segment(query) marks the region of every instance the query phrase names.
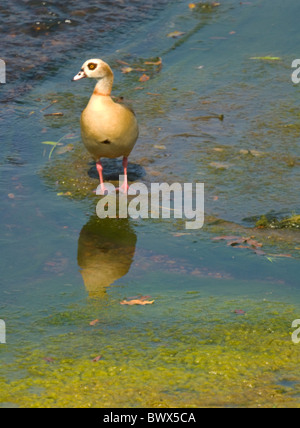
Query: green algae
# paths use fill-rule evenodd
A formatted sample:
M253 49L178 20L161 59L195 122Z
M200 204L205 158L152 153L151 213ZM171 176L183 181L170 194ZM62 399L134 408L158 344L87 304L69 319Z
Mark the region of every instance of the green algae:
M281 219L281 220L273 216L267 215L262 215L258 221L256 223L256 227L266 228L277 229L299 229L300 227L300 215L295 215Z
M19 379L9 380L2 368L0 382L2 407L9 403L19 407L220 407L228 406L255 407L299 407L299 347L293 344L290 337L292 320L298 316L294 306L274 301L245 299L233 299L226 302L222 299L191 295L184 292L181 299L181 312L170 322L169 311L176 308L173 301L171 308L163 298L159 303L162 318L155 318L155 312L145 321L141 312L141 323L126 327L126 334L120 322L109 327L102 325L93 327L87 326L74 332L47 339L47 343L35 349L28 347L20 350L13 363L6 364L5 372L16 367L27 375ZM119 303L111 301L109 310L115 318L119 312ZM240 317L233 312L242 305L247 312ZM288 373L289 380L293 380L293 388L282 385ZM92 359L101 354L102 358L96 363ZM127 319L132 311L125 309Z

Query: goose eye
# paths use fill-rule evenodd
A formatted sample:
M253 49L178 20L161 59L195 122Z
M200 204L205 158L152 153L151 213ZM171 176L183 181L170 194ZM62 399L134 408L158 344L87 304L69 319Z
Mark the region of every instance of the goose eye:
M92 63L88 64L89 71L90 70L94 70L97 66L97 64L93 63Z

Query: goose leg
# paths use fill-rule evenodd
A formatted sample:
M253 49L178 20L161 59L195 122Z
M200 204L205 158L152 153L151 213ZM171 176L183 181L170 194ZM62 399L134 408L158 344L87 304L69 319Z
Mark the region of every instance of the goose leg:
M128 158L126 157L123 158L124 177L124 181L120 188L117 189L118 191L123 193L127 193L129 188L128 183L127 172L128 162Z
M107 190L104 184L103 177L103 167L100 161L100 159L97 163L96 161L96 166L99 176L100 181L100 185L97 187L96 192L97 195L105 195L107 191Z

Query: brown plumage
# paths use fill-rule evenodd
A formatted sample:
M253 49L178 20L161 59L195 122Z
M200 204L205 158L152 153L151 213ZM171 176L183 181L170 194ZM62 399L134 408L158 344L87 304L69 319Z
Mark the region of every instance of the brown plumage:
M87 77L97 79L97 83L87 106L82 113L81 118L81 132L83 143L87 149L95 159L100 180L100 185L96 192L98 194L105 194L106 189L103 180L102 171L103 169L100 160L102 157L111 158L117 158L123 155L124 177L124 182L119 190L126 192L128 188L127 177L127 171L128 157L132 150L137 140L139 132L138 125L134 112L129 108L122 104L114 102L110 96L112 88L114 76L112 71L108 64L100 59L91 59L84 63L81 70L73 79L75 81Z

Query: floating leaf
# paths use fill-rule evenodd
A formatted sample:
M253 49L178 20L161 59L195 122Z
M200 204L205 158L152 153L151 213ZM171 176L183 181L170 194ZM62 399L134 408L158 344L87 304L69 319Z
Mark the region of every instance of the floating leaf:
M251 238L249 238L248 237L247 242L250 246L257 247L261 247L264 245L255 240Z
M40 144L49 145L55 146L59 144L58 142L49 141L45 141Z
M251 57L250 59L254 60L258 60L273 61L278 61L282 59L279 57L266 56L264 57Z
M72 196L72 193L68 191L68 192L63 193L65 192L63 192L57 193L57 196Z
M270 256L275 257L281 257L288 258L292 258L294 257L290 254L273 254Z
M51 357L44 357L43 360L49 363L53 363L54 361L55 360Z
M246 242L247 242L247 237L246 239L244 238L239 238L232 241L230 241L226 244L229 246L236 246L240 244L242 244Z
M53 100L50 105L47 106L40 110L42 111L40 112L44 111L50 107L54 104L58 102L58 100Z
M92 358L92 362L97 362L102 359L102 355L98 355L100 356L96 356L93 360Z
M57 113L52 113L44 114L44 117L48 117L53 116L60 117L65 115L61 112L55 112Z
M158 61L154 62L150 61L145 61L144 64L147 65L161 65L162 63L162 58L159 57Z
M63 137L63 139L70 139L77 138L77 134L73 133L74 134L68 134Z
M260 249L264 245L255 240L253 236L249 237L227 236L219 236L217 237L212 238L212 240L224 240L228 241L226 245L231 246L237 248L244 248L252 250L258 255L265 255L265 252Z
M132 72L134 69L131 67L122 67L121 72L125 74L128 73Z
M149 80L150 78L148 75L144 74L140 77L139 81L141 82L145 82Z
M154 300L146 300L151 296L142 296L138 298L134 298L127 300L124 299L122 302L119 303L122 305L142 305L153 304L154 302Z
M118 60L115 62L119 62L117 63L124 65L129 65L129 63L122 60Z
M181 36L185 34L184 32L176 31L172 31L174 32L170 32L167 36L167 37L172 38L176 38Z

